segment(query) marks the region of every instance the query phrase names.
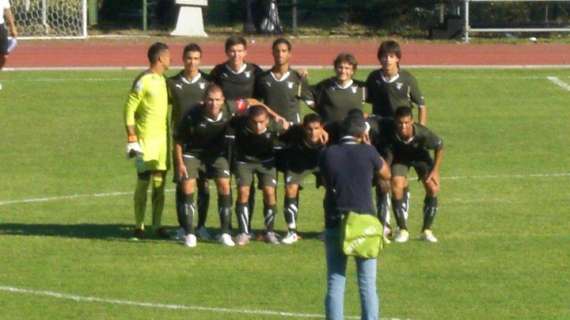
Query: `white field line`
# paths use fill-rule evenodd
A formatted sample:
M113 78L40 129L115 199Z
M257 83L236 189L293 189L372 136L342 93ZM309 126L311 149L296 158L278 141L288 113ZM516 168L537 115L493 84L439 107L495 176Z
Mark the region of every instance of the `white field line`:
M292 318L304 318L325 319L324 315L318 314L286 312L267 310L224 308L209 307L189 305L169 304L142 302L128 300L103 298L62 293L50 291L25 289L6 286L0 286L0 291L19 294L23 294L48 297L79 302L98 303L107 304L133 306L157 309L182 310L187 310L207 312L236 314L259 315ZM404 320L399 318L380 318L383 320ZM360 319L360 317L352 316L347 316L348 319Z
M548 76L547 79L558 86L567 91L570 91L570 84L567 83L561 80L557 77L553 76Z
M83 198L90 198L111 197L132 195L134 191L130 191L126 192L112 192L88 194L76 194L59 196L36 198L29 198L14 200L6 200L0 201L0 206L15 204L38 203L63 200L69 200ZM563 172L561 173L526 174L515 174L493 175L465 176L455 176L441 177L442 180L456 180L479 179L515 179L538 178L559 178L570 177L570 172ZM310 185L315 182L307 181L304 185ZM174 189L166 189L165 192L174 192Z

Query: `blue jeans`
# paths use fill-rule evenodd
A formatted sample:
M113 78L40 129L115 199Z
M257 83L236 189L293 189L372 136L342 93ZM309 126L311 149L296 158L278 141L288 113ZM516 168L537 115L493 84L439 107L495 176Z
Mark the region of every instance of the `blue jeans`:
M346 277L347 256L343 253L341 245L341 230L339 226L338 228L330 228L325 230L325 243L327 267L327 291L325 299L326 320L342 320L344 316L344 296ZM379 320L379 299L376 287L377 259L369 259L355 258L357 269L357 274L361 306L361 320Z

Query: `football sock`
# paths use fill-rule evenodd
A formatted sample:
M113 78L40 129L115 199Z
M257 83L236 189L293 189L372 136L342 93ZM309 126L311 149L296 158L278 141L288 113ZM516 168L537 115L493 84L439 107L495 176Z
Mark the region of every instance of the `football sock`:
M164 205L165 195L164 197L165 181L163 175L154 175L151 177L152 181L152 195L151 193L152 201L152 224L154 229L157 230L161 225L161 221Z
M181 183L178 183L176 186L175 200L176 206L177 219L178 223L181 228L184 228L184 218L185 220L184 213L184 192L183 194Z
M264 211L263 209L264 217L264 222L266 229L268 232L272 232L274 229L274 224L276 213L276 205L268 205L264 203Z
M255 196L256 190L255 185L255 181L253 180L250 186L250 191L247 205L248 205L249 220L248 221L248 230L251 230L251 220L253 219L253 215L255 207Z
M205 185L203 181L198 180L198 197L197 201L198 211L198 219L197 228L203 227L206 223L209 206L210 197L209 188Z
M248 211L248 207L247 203L236 203L236 213L238 221L240 233L244 233L248 234L250 231L249 226L249 222L250 216Z
M398 199L392 198L392 203L393 209L397 224L400 229L407 230L406 220L407 220L406 214L404 208L403 199Z
M218 194L218 210L220 219L221 231L223 233L230 233L231 227L231 195L224 195Z
M423 226L422 230L431 229L434 220L437 213L438 205L437 197L427 196L427 194L424 200L424 206L423 210L424 214L424 219Z
M389 215L391 205L389 193L380 192L378 193L377 194L377 211L378 217L380 221L383 225L385 227L391 227L390 224L390 213Z
M136 186L134 196L134 201L135 223L135 228L144 230L144 219L146 207L147 197L147 191L150 181L147 179L142 179L138 178Z
M289 231L291 231L295 232L296 230L296 225L298 210L298 198L293 198L285 197L284 204L284 212L285 220L287 224Z
M194 234L194 230L193 223L195 212L194 197L194 193L190 193L192 194L186 194L184 198L184 229L187 235L188 234Z
M410 187L405 187L403 191L403 203L406 219L408 216L408 215L410 207L410 200L411 194L409 188Z

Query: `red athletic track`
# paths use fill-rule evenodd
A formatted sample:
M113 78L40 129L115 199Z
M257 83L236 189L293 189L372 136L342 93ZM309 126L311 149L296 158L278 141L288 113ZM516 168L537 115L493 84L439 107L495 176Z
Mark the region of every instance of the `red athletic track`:
M38 67L129 67L146 65L146 48L157 39L148 38L143 40L107 40L97 39L69 41L21 41L9 59L6 68ZM466 65L570 65L570 44L452 44L430 43L403 43L403 65L426 65L443 66ZM353 53L361 65L377 65L376 52L379 40L332 39L334 40L293 40L293 63L299 65L330 65L337 53L345 51ZM223 40L200 39L196 41L202 46L204 54L203 65L213 65L225 60L223 49ZM248 60L263 65L269 65L273 62L270 53L271 40L264 38L248 46ZM181 65L180 53L185 43L180 38L164 39L170 46L173 53L173 65Z

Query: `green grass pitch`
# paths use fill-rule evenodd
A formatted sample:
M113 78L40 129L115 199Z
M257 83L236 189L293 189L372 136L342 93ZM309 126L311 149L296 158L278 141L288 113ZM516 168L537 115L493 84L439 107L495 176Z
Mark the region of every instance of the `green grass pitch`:
M306 239L292 246L270 246L256 241L244 248L226 248L214 243L203 243L191 250L173 241L146 240L137 242L127 241L133 221L131 193L135 184L134 164L124 158L125 135L122 120L122 108L135 71L100 71L96 72L5 72L1 74L0 109L0 319L295 319L307 315L322 315L325 286L324 247L317 237L323 226L322 192L309 183L301 195L299 226ZM428 125L445 139L446 153L443 165L439 213L434 230L441 242L434 245L416 241L388 246L380 258L378 277L383 318L420 319L570 319L570 125L570 92L546 79L550 75L570 84L570 70L473 70L417 69L412 72L417 76L429 108ZM420 227L423 192L419 183L412 181L411 235L416 237ZM354 267L350 262L346 298L346 315L360 314ZM167 193L164 224L175 227L173 193ZM213 196L208 224L213 230L219 225ZM332 74L328 71L311 71L311 83ZM18 201L74 195L78 196L29 203ZM40 291L103 299L87 301ZM280 207L277 228L282 233L286 229ZM113 304L111 300L131 301L150 305ZM254 216L254 227L262 227L261 211ZM180 305L188 308L167 308L158 304ZM280 317L267 311L292 313ZM368 71L362 70L357 76L364 79ZM9 288L31 290L26 292L13 292Z

